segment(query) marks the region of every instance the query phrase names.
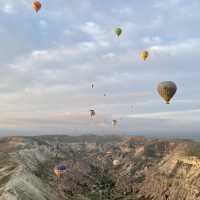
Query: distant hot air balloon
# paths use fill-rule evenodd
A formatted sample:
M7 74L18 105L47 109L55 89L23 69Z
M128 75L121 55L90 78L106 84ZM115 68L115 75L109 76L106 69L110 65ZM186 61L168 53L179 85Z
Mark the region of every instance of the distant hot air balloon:
M112 151L107 151L106 153L106 157L112 157Z
M90 116L92 117L96 115L95 110L90 110Z
M58 164L60 165L55 166L54 171L55 175L59 178L63 177L66 171L66 166L62 164Z
M119 166L120 165L120 161L118 160L113 160L113 165L115 166Z
M32 8L37 12L41 9L42 5L39 1L34 1L32 4Z
M162 82L159 84L157 88L158 92L163 99L164 99L167 104L171 103L170 102L170 101L175 94L177 90L177 87L175 83L171 81L166 81Z
M147 51L143 51L140 53L140 57L144 62L149 56L149 52Z
M117 125L117 120L113 120L112 123L113 127L116 127Z
M122 33L122 29L118 27L119 28L115 28L114 31L118 38Z

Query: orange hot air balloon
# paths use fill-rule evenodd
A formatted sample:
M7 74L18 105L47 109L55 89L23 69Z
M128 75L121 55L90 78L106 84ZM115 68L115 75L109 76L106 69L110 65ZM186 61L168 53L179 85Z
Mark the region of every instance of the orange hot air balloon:
M34 1L32 4L32 8L37 12L41 9L42 5L39 1Z

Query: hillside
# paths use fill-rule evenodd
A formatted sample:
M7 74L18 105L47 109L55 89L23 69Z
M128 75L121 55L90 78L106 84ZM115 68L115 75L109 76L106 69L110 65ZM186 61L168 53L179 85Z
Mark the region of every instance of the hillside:
M200 199L200 160L198 157L200 154L200 147L199 143L187 140L172 140L150 139L142 137L108 136L101 136L90 135L77 137L67 136L49 136L27 137L12 137L0 139L0 200L57 200L61 199L78 200L84 200L111 199L115 200L119 199L124 200L148 200L152 199L165 200L189 200ZM67 168L65 175L62 179L57 179L53 172L55 164L63 163ZM120 161L117 166L113 165L114 160Z

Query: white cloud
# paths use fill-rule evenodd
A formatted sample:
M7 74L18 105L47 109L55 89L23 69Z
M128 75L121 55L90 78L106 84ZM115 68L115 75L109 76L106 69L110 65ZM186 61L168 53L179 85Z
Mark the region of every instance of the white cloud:
M127 7L119 9L113 9L112 12L118 15L126 16L127 17L132 15L134 11L133 8Z
M103 47L109 47L110 43L107 36L107 32L104 30L105 29L96 23L94 22L87 22L79 29L85 33L87 33L91 38L93 40L99 45Z
M151 113L147 113L131 115L130 115L126 117L137 118L154 119L166 119L185 122L187 123L187 121L200 121L200 109L196 109L194 110L184 110L168 112L163 112Z
M40 20L39 23L42 28L47 28L48 24L45 20Z
M143 38L143 42L147 44L148 45L157 44L157 45L161 43L162 41L162 40L159 36L156 36L152 37L145 37Z
M93 42L83 42L79 44L80 49L83 50L90 51L91 50L95 50L97 47L95 43Z
M112 52L108 53L104 55L103 54L103 58L108 59L112 59L116 57L117 56L113 53Z
M84 24L81 28L82 31L87 33L93 36L94 37L96 37L98 35L102 35L103 33L100 27L96 23L92 22L88 22Z
M195 55L199 54L200 50L199 51L200 43L200 39L196 38L198 39L190 39L185 41L177 42L173 44L156 45L154 46L149 47L149 49L152 53L159 54L166 54L176 56L191 55L195 56ZM195 48L195 52L194 50Z
M13 14L14 12L14 10L13 5L8 3L9 4L5 4L3 8L3 12L4 12L8 14Z

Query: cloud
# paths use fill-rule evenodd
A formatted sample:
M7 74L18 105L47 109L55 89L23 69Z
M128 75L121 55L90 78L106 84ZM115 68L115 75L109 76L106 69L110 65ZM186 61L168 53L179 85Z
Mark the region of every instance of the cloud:
M8 14L13 14L14 13L14 9L12 5L13 4L8 4L10 3L6 4L5 4L2 10L4 12Z
M195 56L195 55L199 53L200 41L200 39L198 38L194 39L191 39L184 41L173 43L175 44L165 45L152 46L148 49L153 53L161 53L159 54L165 53L176 56L179 55L187 54L191 54ZM195 49L196 51L193 50ZM159 40L156 42L158 42Z
M196 110L184 110L178 111L166 112L148 113L139 114L134 115L130 115L127 117L135 118L139 118L156 119L168 119L178 121L185 121L183 122L192 121L199 121L200 110L198 109L194 109Z
M152 36L154 37L147 37L143 38L143 42L147 44L148 45L156 44L160 44L162 41L162 39L161 38L157 36Z
M108 37L106 37L107 34L103 27L102 27L98 24L94 22L87 22L82 26L80 27L81 31L87 34L91 37L91 41L92 40L98 44L99 45L103 47L109 47L110 43L109 42Z

